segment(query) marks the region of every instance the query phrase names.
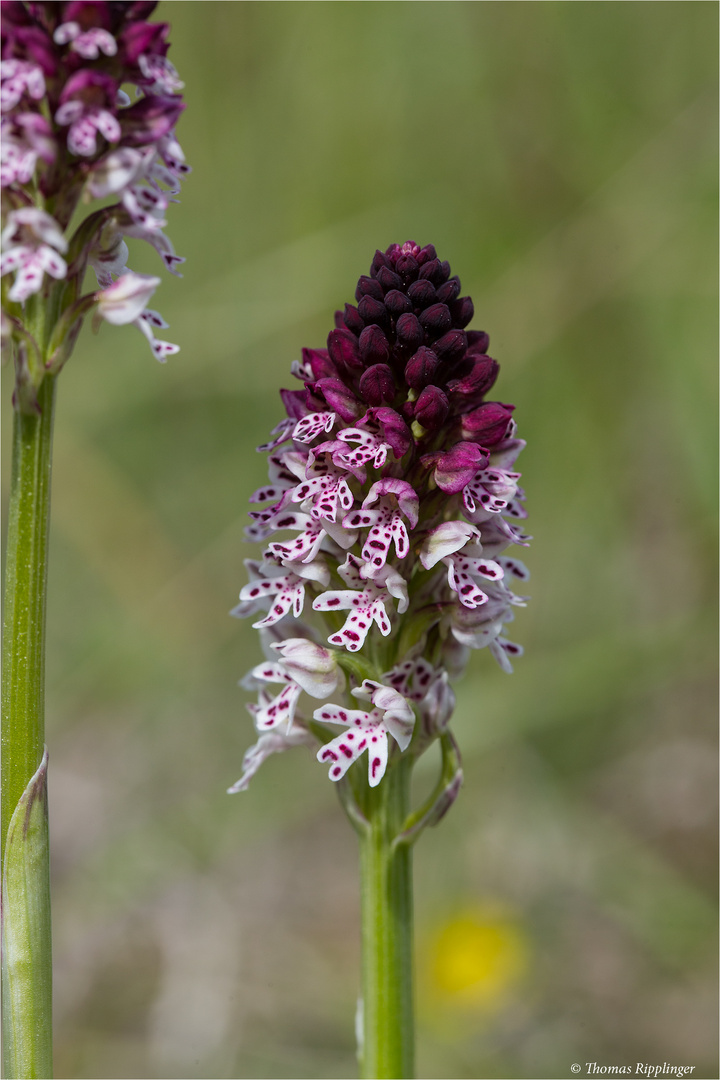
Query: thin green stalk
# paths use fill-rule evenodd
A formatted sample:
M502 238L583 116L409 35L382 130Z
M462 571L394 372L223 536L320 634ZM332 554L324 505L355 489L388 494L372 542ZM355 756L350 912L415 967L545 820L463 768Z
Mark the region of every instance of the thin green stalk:
M379 786L368 790L363 811L369 825L360 833L362 921L362 961L363 1037L360 1051L362 1075L366 1080L409 1080L414 1074L413 967L412 958L413 926L412 873L412 849L410 844L394 843L408 815L412 761L400 759L391 765Z
M50 504L52 438L55 396L55 377L47 375L38 389L39 415L15 412L12 471L8 524L3 653L2 708L2 822L1 829L3 868L11 818L41 763L44 749L44 683L47 559ZM35 944L32 953L32 972L7 970L3 973L11 986L15 977L25 980L22 1016L13 1018L14 1028L31 1059L22 1064L11 1047L4 1054L15 1054L13 1071L5 1076L51 1077L52 1054L50 1029L51 1001L50 902L23 908L37 924L19 929L18 921L26 917L13 910L13 895L7 895L6 920L13 916L14 932ZM46 839L41 868L34 873L44 895L49 886L49 863ZM4 1001L5 1021L9 1003ZM10 963L6 949L3 962Z

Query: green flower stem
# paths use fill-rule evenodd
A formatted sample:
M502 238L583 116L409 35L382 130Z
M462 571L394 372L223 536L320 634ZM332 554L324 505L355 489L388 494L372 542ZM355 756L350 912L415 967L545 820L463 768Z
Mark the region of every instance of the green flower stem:
M366 1080L408 1079L414 1076L413 979L412 948L413 936L412 845L394 843L408 816L412 761L401 758L391 765L378 787L366 791L363 812L368 824L360 833L362 921L362 961L363 1037L360 1052L362 1075Z
M2 693L2 823L0 827L3 867L10 823L23 794L42 761L44 748L44 691L47 558L50 505L51 457L56 378L47 374L38 389L39 414L15 413L6 569ZM24 1028L23 1043L33 1044L32 1058L37 1064L21 1075L29 1077L50 1077L51 1049L50 1023L51 1007L50 903L25 908L48 925L27 928L26 939L45 943L41 949L32 951L32 965L39 970L27 984L36 989L24 996L23 1016L14 1018L15 1029ZM45 845L44 872L35 876L49 881L49 862ZM4 973L12 982L13 971ZM4 999L3 1010L10 1008Z

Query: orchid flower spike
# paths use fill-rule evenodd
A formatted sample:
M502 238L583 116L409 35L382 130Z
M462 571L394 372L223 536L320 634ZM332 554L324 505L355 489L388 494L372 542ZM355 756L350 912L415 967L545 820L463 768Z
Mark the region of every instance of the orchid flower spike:
M164 267L175 275L181 261L165 233L166 213L189 170L174 131L184 106L180 92L183 85L167 55L169 25L147 20L157 3L99 3L94 0L71 0L51 4L9 0L3 3L2 46L0 65L0 185L2 189L2 309L14 351L17 376L14 403L23 412L37 411L37 391L45 374L58 372L69 356L85 316L94 309L96 318L116 325L131 321L145 335L156 358L162 362L179 347L156 338L153 330L168 324L144 303L161 280L129 271L127 238L145 240L156 250ZM33 337L37 305L58 314L44 344ZM83 281L88 264L97 276L98 290L82 293ZM78 206L89 204L89 212L71 236L67 233ZM133 101L121 87L135 86ZM113 203L93 208L94 200Z
M517 437L513 405L486 399L499 375L486 332L468 329L474 306L433 246L409 242L376 252L368 275L359 278L354 303L337 312L325 348L305 349L291 369L303 388L280 391L286 414L259 450L269 453L269 482L251 496L249 540L267 542L260 560L247 562L250 575L233 615L259 615L253 626L275 635L272 660L256 666L242 684L259 690L258 703L249 706L261 739L246 755L243 776L231 790L241 790L268 755L304 743L320 742L316 758L329 766L329 780L340 782L357 762L353 786L377 787L397 759L420 756L436 739L443 744L443 760L457 763L455 774L443 780L436 806L426 822L436 821L456 796L462 777L449 725L455 700L450 681L466 664L471 650L487 647L505 672L523 648L504 637L504 628L526 599L513 594L509 583L529 577L524 564L505 549L529 542L520 524L526 515L515 462L525 443Z

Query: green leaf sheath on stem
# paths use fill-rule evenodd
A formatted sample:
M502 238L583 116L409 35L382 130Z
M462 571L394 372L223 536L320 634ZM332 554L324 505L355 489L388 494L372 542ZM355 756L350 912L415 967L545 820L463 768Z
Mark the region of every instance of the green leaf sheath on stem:
M362 1075L365 1079L410 1078L414 1075L413 979L412 945L413 939L412 850L411 845L394 843L408 815L412 761L402 758L393 762L379 786L367 790L364 813L369 825L360 835L362 922L362 1043L359 1049Z
M8 825L26 785L39 766L44 751L44 669L48 535L49 529L52 437L55 394L55 377L45 376L38 390L39 415L15 412L4 601L2 708L2 844L3 856Z
M41 763L44 750L44 687L47 557L50 505L51 459L55 387L55 377L45 375L37 394L38 413L15 412L6 568L2 692L2 860L5 868L11 831ZM33 941L32 950L22 953L22 994L3 994L3 1025L8 1019L8 1010L13 1010L13 1044L32 1048L32 1064L6 1064L5 1077L50 1077L52 1056L50 1026L51 954L47 826L45 817L45 843L35 842L32 858L34 869L26 887L39 893L16 905L11 898L14 941ZM37 926L26 922L30 918L41 921ZM12 961L3 953L3 965Z
M52 1076L52 989L48 819L47 808L47 750L40 766L29 782L13 814L7 834L2 881L3 925L2 929L3 1075L8 1078L48 1078Z

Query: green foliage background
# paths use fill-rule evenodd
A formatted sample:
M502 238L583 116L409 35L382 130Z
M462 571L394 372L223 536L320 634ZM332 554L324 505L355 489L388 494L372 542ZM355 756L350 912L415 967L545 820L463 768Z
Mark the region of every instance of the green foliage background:
M184 280L166 279L155 300L183 351L160 368L133 327L87 332L59 384L50 576L48 713L59 1077L352 1077L359 946L355 841L322 769L302 750L269 761L245 795L226 797L253 735L237 680L260 657L254 631L226 616L244 582L246 499L264 479L264 458L253 450L282 415L277 393L302 345L320 346L376 248L409 238L434 244L461 277L502 368L497 396L517 404L531 529L532 603L514 625L527 654L508 678L481 652L460 687L456 731L465 755L466 785L451 815L417 847L417 936L420 1014L419 1067L421 1077L562 1077L573 1062L689 1064L695 1077L715 1077L715 699L716 5L710 3L170 2L157 13L173 24L171 56L185 81L188 107L177 131L193 169L167 232L187 260ZM524 943L525 971L489 1004L467 1003L433 985L431 954L437 934L458 912L501 909ZM132 267L155 273L153 254L137 251Z

